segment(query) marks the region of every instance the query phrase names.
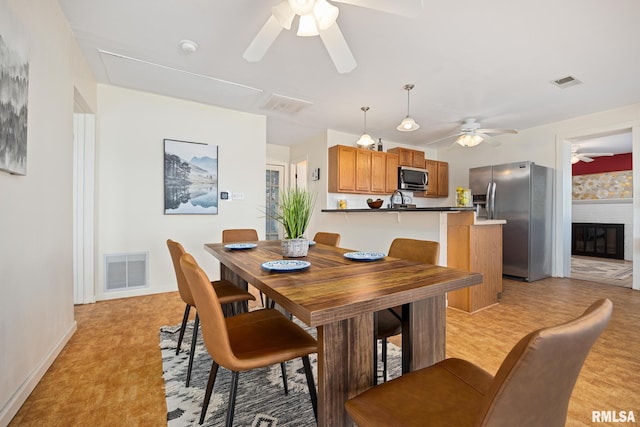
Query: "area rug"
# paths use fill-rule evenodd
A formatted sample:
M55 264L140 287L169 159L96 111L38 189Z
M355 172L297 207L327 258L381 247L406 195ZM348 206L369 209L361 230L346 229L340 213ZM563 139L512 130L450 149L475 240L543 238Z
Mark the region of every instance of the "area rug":
M633 270L631 264L618 262L610 262L576 257L572 257L571 262L571 271L578 274L598 276L611 279L623 280L632 276Z
M240 373L238 387L234 420L234 426L270 427L281 426L299 427L316 426L301 359L287 361L287 370L289 394L285 395L279 365ZM180 326L163 326L160 330L160 344L163 362L163 371L168 412L167 419L169 427L197 426L204 397L206 385L212 362L199 332L195 354L190 387L185 386L193 325L190 321L185 332L179 355L175 355ZM226 416L231 375L227 369L219 368L216 381L206 417L204 426L223 426ZM389 342L388 347L388 378L394 378L400 375L401 369L401 349ZM317 358L315 354L310 357L317 386ZM315 337L315 329L305 328ZM377 354L381 354L380 341Z

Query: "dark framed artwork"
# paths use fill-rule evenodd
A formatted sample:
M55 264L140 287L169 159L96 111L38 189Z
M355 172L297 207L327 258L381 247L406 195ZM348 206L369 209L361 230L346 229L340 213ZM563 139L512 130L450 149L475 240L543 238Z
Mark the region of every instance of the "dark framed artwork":
M190 142L168 139L164 139L164 214L218 214L218 146L201 143Z
M29 51L28 38L26 32L11 10L6 2L0 2L0 170L19 175L26 175L27 167L27 126L28 104L29 69L28 55Z

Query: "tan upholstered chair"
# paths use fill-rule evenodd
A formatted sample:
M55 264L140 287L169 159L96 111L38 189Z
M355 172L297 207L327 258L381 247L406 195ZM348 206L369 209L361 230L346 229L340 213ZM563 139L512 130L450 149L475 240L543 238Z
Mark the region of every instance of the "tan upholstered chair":
M254 229L226 229L222 231L222 242L225 243L251 242L258 241L259 239L257 231ZM260 291L259 293L262 306L265 307L264 294Z
M437 264L439 256L439 243L432 241L403 238L397 238L392 242L387 256L430 264ZM394 307L387 310L383 310L376 313L376 339L382 340L383 381L387 380L387 339L392 336L399 335L402 331L402 307ZM377 345L374 345L375 376L374 384L377 384Z
M582 366L593 344L609 322L612 312L612 302L606 298L593 303L579 318L557 326L540 329L529 334L519 341L508 354L494 377L482 369L466 361L454 358L446 359L432 366L412 372L368 390L345 403L346 411L359 426L401 426L513 427L560 427L565 425L570 397Z
M221 366L232 371L232 376L226 422L226 426L232 426L239 372L268 366L301 357L303 362L314 413L317 419L317 397L308 354L317 352L317 342L312 336L275 309L262 309L240 314L229 318L224 318L218 297L210 285L206 275L189 254L184 254L181 259L180 264L198 308L202 323L202 331L205 345L213 360L199 422L203 424L213 389L218 367Z
M341 235L338 233L321 232L317 232L312 240L318 243L337 247L340 243Z
M188 320L191 307L196 305L179 264L180 257L185 253L183 246L178 242L168 239L167 243L171 256L178 286L179 294L186 305L177 345L176 356L179 352ZM247 301L256 299L253 295L239 288L229 281L224 280L210 282L218 296L220 303L232 305L239 302L244 303L245 311L248 311ZM196 312L190 353L189 358L189 364L187 373L186 386L189 386L198 331L199 321L198 313Z

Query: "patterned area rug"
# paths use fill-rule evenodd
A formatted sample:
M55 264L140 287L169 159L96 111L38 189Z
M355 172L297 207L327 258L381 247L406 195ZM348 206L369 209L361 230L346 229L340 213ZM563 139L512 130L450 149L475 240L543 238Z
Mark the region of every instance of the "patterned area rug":
M571 263L572 267L571 274L571 278L581 280L627 288L632 288L633 283L632 266L632 262L628 261L609 261L585 257L579 257L573 256Z
M285 395L279 365L240 373L238 387L234 420L234 426L270 427L281 426L301 427L316 426L301 359L287 361L287 369L289 393ZM180 325L172 326L163 326L160 330L160 344L163 361L163 372L168 412L168 427L197 426L204 397L206 385L212 362L199 332L192 372L190 387L185 387L185 383L193 326L193 322L189 322L179 355L175 355ZM217 377L204 426L223 426L226 416L231 373L220 367ZM401 350L389 342L388 351L388 377L393 378L398 377L401 370ZM317 359L315 354L310 357L317 386ZM315 329L305 328L315 337ZM379 356L381 350L379 341Z
M632 276L633 270L631 264L615 262L610 262L576 257L572 257L571 264L572 273L587 275L601 276L606 278L622 280Z

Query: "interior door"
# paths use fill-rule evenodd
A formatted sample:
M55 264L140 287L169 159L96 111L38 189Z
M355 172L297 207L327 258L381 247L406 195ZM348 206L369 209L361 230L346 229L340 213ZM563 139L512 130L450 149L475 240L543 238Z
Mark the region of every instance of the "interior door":
M266 173L266 195L265 199L267 212L274 212L278 210L280 198L280 193L284 185L284 181L285 169L284 165L267 164ZM265 236L266 240L279 240L282 234L281 225L276 221L274 219L267 216L265 219Z

